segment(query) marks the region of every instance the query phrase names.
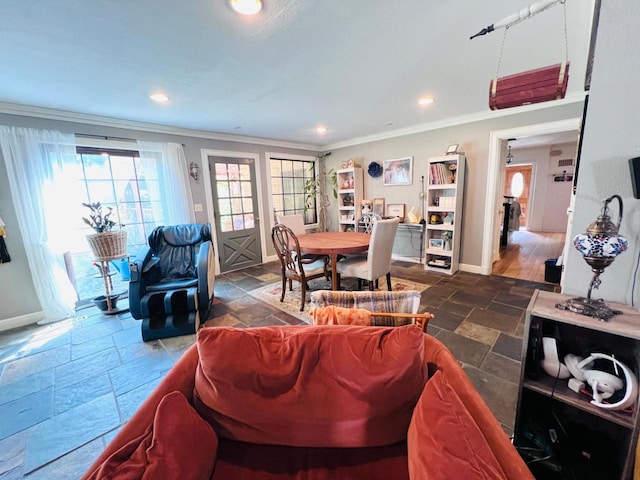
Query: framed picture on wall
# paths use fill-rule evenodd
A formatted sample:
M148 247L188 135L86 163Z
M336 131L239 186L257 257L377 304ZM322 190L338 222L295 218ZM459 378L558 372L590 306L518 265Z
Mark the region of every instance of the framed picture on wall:
M373 213L377 213L381 216L385 216L385 199L383 198L374 198L373 201L372 205L372 209Z
M394 159L384 160L383 165L383 183L385 186L406 185L412 185L412 171L413 157L403 157Z

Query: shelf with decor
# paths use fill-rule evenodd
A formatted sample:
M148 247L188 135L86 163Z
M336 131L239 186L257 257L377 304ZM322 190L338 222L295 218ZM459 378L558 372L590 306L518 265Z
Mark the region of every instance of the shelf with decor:
M338 202L338 217L339 231L355 231L356 223L360 215L361 203L364 197L363 171L361 167L351 167L337 170Z
M424 196L426 217L425 252L424 269L449 274L453 274L458 271L462 212L463 192L465 169L465 156L460 153L428 158L428 182Z
M606 303L620 313L606 322L556 307L572 297L546 291L536 290L526 310L520 376L514 433L514 443L536 478L555 479L573 478L588 479L630 479L634 470L637 439L640 432L640 416L637 386L640 373L640 315L637 309L627 305Z

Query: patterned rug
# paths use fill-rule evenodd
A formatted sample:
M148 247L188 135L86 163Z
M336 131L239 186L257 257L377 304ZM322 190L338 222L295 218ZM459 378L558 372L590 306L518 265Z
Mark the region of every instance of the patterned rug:
M310 290L307 290L306 295L305 307L304 311L300 312L300 305L301 291L299 282L293 282L293 291L286 290L284 301L280 303L281 289L281 281L247 292L252 296L307 323L312 323L312 317L308 312L310 308L310 291L331 289L331 282L323 279L314 279L309 282ZM392 291L415 290L421 292L429 288L429 285L411 281L404 279L392 277ZM357 290L357 280L353 278L345 278L341 283L342 289L350 291ZM379 284L381 290L386 290L386 280L382 277Z

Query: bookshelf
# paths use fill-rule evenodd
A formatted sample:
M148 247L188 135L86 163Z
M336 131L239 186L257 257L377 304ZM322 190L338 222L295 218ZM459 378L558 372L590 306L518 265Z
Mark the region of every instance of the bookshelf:
M424 194L426 206L425 263L424 269L452 275L458 271L462 212L463 191L465 170L465 157L461 154L452 154L436 157L432 157L428 159L429 166L427 190Z

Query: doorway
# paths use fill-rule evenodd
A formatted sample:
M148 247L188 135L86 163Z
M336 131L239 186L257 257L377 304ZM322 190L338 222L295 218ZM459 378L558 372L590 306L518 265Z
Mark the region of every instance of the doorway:
M518 230L527 228L527 217L529 210L529 200L531 187L532 171L532 165L508 165L506 168L504 190L506 197L512 197L518 206L517 210L512 207L511 219L510 226L516 224ZM517 214L519 218L513 218L513 214Z
M264 242L262 238L260 224L261 213L259 179L259 168L256 155L244 155L234 152L203 151L203 159L208 180L205 184L211 221L214 226L215 240L217 247L217 273L224 273L262 263Z
M529 143L536 142L540 145L547 145L550 150L547 160L539 174L536 174L536 165L532 171L532 178L539 175L547 184L552 175L551 167L553 156L551 144L577 142L580 122L580 117L561 121L490 132L487 200L485 214L485 230L483 236L482 264L481 273L488 275L494 273L494 262L500 259L500 228L503 223L504 211L502 205L507 172L505 159L507 142L513 139ZM552 192L536 188L535 193L531 187L527 200L526 228L532 232L518 232L522 244L517 254L527 251L542 255L551 255L551 250L561 252L563 239L571 218L567 216L567 208L562 209L563 233L559 240L556 232L551 232L550 239L545 238L548 234L538 227L543 221L547 223L543 208L533 207L537 197L537 205L552 205L554 201ZM544 271L544 260L531 257L514 277L519 278L535 264L537 270ZM541 249L537 247L551 243L559 245L559 250L554 247ZM535 180L531 180L530 185L535 184ZM575 159L575 150L571 156ZM570 194L566 197L568 203Z

